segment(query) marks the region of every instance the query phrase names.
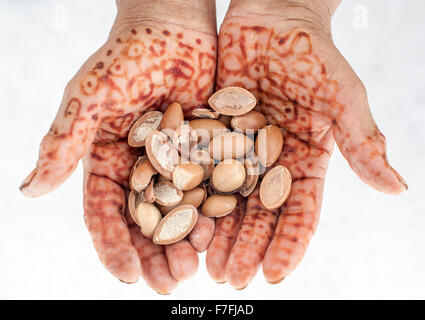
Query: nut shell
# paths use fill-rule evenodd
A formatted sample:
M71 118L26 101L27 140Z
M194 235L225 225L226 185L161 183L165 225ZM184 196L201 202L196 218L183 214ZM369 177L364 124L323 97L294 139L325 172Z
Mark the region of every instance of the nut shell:
M216 92L209 98L208 102L211 107L216 111L221 114L234 116L244 114L250 111L256 106L257 102L256 98L248 90L238 87L226 87Z
M189 234L194 227L197 221L198 217L198 211L194 206L190 205L182 205L174 209L170 212L161 220L156 229L153 238L153 242L156 244L160 244L162 245L174 243L179 241Z
M218 119L220 115L219 113L210 109L204 108L197 108L192 111L192 116L200 118Z
M147 138L150 133L158 128L162 120L163 113L158 111L150 111L141 116L132 126L128 134L128 144L133 147L140 147L144 146Z
M161 205L168 206L174 205L178 203L182 200L183 194L183 192L175 187L170 181L163 181L156 183L153 188L155 196L155 202Z
M130 188L134 191L139 193L147 188L152 178L152 176L158 173L156 169L151 164L147 157L143 156L144 157L139 157L135 164L133 166L129 176L129 182Z
M253 110L243 115L233 117L231 120L231 126L235 131L247 133L249 131L256 134L259 129L267 125L267 121L264 115L257 111Z
M271 169L264 177L261 183L260 188L260 198L264 206L268 209L274 209L279 207L285 202L289 195L291 190L292 177L289 171L286 167L280 165Z
M145 146L147 155L152 165L157 171L168 179L171 179L172 173L179 162L180 158L178 153L173 146L169 140L168 136L161 132L157 131L153 131L147 137Z
M190 161L197 164L201 165L204 171L203 181L204 180L206 180L210 178L213 170L214 170L214 161L206 150L201 149L199 150L192 150L191 154L190 155Z
M254 160L250 158L246 158L244 164L246 172L246 178L243 184L239 190L239 193L244 197L248 197L255 189L259 179L259 162Z
M261 164L266 167L269 167L274 164L279 157L282 151L284 141L283 136L281 130L276 126L272 125L268 125L259 130L255 143L255 151Z

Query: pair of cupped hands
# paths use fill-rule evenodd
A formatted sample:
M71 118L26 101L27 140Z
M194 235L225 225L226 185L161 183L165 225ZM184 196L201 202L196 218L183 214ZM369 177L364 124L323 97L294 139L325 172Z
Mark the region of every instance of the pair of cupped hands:
M259 109L271 123L280 127L286 140L278 163L288 168L293 178L292 191L286 203L279 210L269 211L262 207L256 190L246 201L241 198L234 212L216 220L215 232L206 255L208 272L216 282L228 282L235 288L243 288L252 280L261 264L267 281L275 284L287 276L301 260L318 223L325 175L335 141L352 168L363 181L379 191L396 194L408 189L403 180L389 164L386 157L385 139L376 126L369 109L365 88L333 43L330 31L330 21L339 0L313 1L303 0L281 1L232 0L217 38L214 0L169 1L117 0L118 13L107 42L90 57L66 87L61 106L49 131L42 141L36 167L21 185L23 195L35 197L51 191L67 179L82 157L84 165L84 207L85 221L101 262L118 280L133 284L142 276L155 291L166 294L174 290L177 284L195 273L198 266L198 254L188 240L165 246L159 246L143 236L129 215L126 203L129 189L128 175L140 152L127 145L127 134L132 124L146 111L165 108L175 100L181 104L188 116L195 107L205 106L208 98L215 90L229 86L240 86L252 92L259 101Z

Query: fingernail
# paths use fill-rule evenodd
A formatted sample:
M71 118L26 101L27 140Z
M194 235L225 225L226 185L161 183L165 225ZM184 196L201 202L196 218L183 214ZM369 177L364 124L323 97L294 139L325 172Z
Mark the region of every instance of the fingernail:
M33 169L29 175L24 179L19 188L21 191L22 193L24 189L29 186L33 179L37 171L37 169Z
M408 190L408 186L404 179L402 177L396 170L391 167L391 169L393 172L397 177L400 183L404 185L405 189Z

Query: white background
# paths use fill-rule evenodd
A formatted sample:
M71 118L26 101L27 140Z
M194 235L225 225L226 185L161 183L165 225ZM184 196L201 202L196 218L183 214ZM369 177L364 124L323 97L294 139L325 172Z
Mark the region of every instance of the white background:
M57 190L42 198L28 199L20 196L18 185L35 163L41 138L47 131L59 105L64 87L79 67L106 39L116 11L114 1L96 0L1 0L0 5L0 131L1 135L0 180L1 213L0 230L0 298L82 298L153 299L187 298L212 299L375 298L425 298L425 174L425 114L424 99L425 54L423 13L425 2L395 0L343 1L333 20L334 41L367 86L372 113L387 138L389 158L409 184L409 191L401 196L383 195L364 185L350 170L337 149L329 165L320 224L303 261L293 274L278 285L267 284L261 272L245 290L237 291L225 284L216 284L208 276L202 254L200 268L196 276L183 284L170 296L161 296L155 293L142 281L132 285L123 284L110 275L98 260L83 220L82 197L82 167L78 168L71 178ZM217 0L218 24L223 18L229 1ZM366 9L367 25L362 24L361 15Z

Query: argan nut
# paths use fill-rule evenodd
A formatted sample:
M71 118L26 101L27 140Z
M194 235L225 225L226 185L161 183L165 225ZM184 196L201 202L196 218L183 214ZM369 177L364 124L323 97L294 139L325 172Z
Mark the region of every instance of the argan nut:
M224 216L232 212L236 208L237 202L237 198L233 195L229 195L213 194L205 200L202 206L201 210L204 215L210 217L219 217Z
M257 111L253 110L245 114L238 116L234 116L231 120L231 126L235 131L240 132L246 133L248 131L252 131L252 133L256 133L261 128L267 125L267 121L264 115Z
M191 190L197 186L202 182L204 175L204 170L202 166L198 164L194 163L182 163L177 165L172 175L173 183L178 189L185 191Z
M243 88L237 87L228 87L220 90L216 92L209 98L208 102L211 107L216 111L221 114L234 116L243 114L248 112L252 110L256 105L257 101L253 94L252 94L247 90Z
M190 154L190 161L197 164L201 165L204 171L203 181L204 180L206 180L210 178L213 170L214 170L214 162L210 155L206 150L200 149L198 150L193 150Z
M161 205L169 206L174 205L178 203L182 200L183 194L183 192L175 187L170 181L163 181L155 184L153 188L155 196L155 202Z
M214 169L212 175L211 180L214 188L220 192L232 192L236 190L242 186L245 180L246 176L245 168L243 164L237 160L233 159L226 159L218 164Z
M156 169L151 164L147 157L143 156L144 157L139 157L135 164L134 164L129 176L129 184L131 189L139 193L147 188L148 185L151 180L152 176L158 173Z
M238 158L245 155L252 149L254 145L254 141L250 138L241 133L235 132L227 132L213 138L210 143L209 148L209 153L214 159L219 160L234 158Z
M173 144L174 148L178 150L181 155L188 158L191 150L197 145L198 141L198 136L196 131L187 123L182 123L176 130L173 135Z
M128 196L128 207L130 215L136 224L140 226L136 216L136 209L139 204L143 202L146 202L146 200L143 193L137 193L131 190Z
M192 111L192 115L195 117L202 118L214 119L218 119L220 115L218 112L205 108L197 108Z
M285 202L289 195L291 190L292 177L288 169L283 166L276 166L266 173L262 181L260 187L260 198L264 206L268 209L274 209L279 207Z
M162 218L160 211L156 207L156 206L150 203L141 203L137 206L135 215L137 218L138 223L141 229L141 233L147 238L152 239L155 231Z
M255 151L261 164L266 167L269 167L274 164L279 157L282 151L284 141L283 136L281 130L277 126L271 125L267 125L258 131L258 134L255 143Z
M151 180L148 186L144 191L144 194L145 202L149 203L153 203L154 202L156 198L154 190L154 179L151 179Z
M153 243L163 245L177 242L187 236L194 227L197 221L198 217L198 211L194 206L190 205L182 205L174 209L161 220L156 229L153 238Z
M190 127L195 130L199 138L197 143L201 146L208 146L210 140L216 136L228 131L227 127L221 122L217 120L211 119L194 119L189 122Z
M259 172L260 170L258 161L254 162L255 161L251 158L247 157L245 160L244 164L246 172L246 178L242 186L240 187L239 192L243 197L247 197L254 191L259 179Z
M180 104L176 102L173 102L172 104L168 106L163 115L163 117L160 126L160 130L170 129L172 130L176 130L181 124L184 120L184 114L182 108Z
M128 144L133 147L140 147L144 146L147 138L150 133L158 128L161 122L164 113L157 111L150 111L141 116L132 126L129 132L128 137Z
M161 132L157 131L153 131L147 137L145 146L147 155L152 165L157 171L168 179L171 179L172 173L179 162L180 158L178 152L173 147L173 146L169 140L168 136Z
M193 190L183 192L183 197L181 201L176 205L170 206L163 206L161 205L158 207L162 214L165 215L169 213L171 211L178 206L188 204L192 205L197 208L201 205L204 200L205 200L206 192L203 188L198 188L191 189Z

